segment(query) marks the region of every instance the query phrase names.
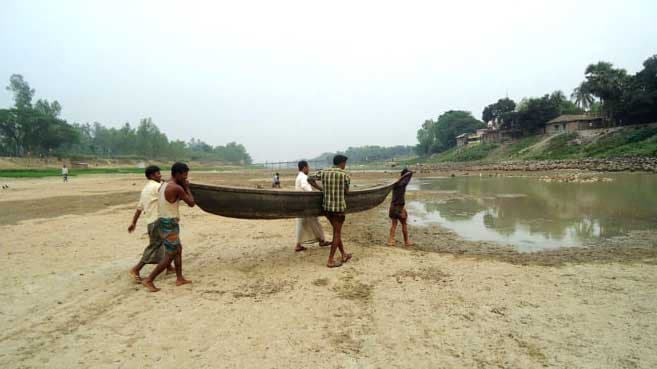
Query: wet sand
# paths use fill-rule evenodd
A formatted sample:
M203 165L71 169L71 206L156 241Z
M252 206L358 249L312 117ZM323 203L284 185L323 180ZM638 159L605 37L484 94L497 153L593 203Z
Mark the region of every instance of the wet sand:
M355 258L339 269L325 268L327 249L314 246L304 253L294 253L294 220L252 221L223 218L207 214L196 208L183 208L181 220L185 275L195 283L177 288L173 276L163 276L155 282L163 290L152 295L126 275L148 242L143 222L134 235L126 232L144 177L133 175L78 176L65 186L57 179L6 180L12 189L0 191L3 275L1 286L0 367L5 368L307 368L657 368L657 271L654 236L650 231L598 247L520 255L509 248L463 240L438 226L410 228L416 248L386 247L387 225L385 206L347 217L345 245ZM192 174L197 182L269 186L269 172ZM365 186L391 179L392 173L354 173L354 184ZM283 172L283 186L291 187L293 173ZM41 212L32 210L41 201Z

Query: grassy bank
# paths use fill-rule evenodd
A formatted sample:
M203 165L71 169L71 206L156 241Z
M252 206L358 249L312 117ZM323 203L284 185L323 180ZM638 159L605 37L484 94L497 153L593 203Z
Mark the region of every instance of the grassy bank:
M534 136L525 138L512 143L500 144L482 144L459 148L454 148L424 159L424 162L461 162L476 161L493 162L507 160L551 160L597 158L610 158L632 156L657 157L657 126L637 126L583 133L579 132L561 134L549 136Z
M37 178L46 177L61 176L61 169L0 169L0 177L21 178ZM128 173L143 173L144 169L138 168L103 168L79 169L71 168L69 171L69 176L73 176L93 174L105 174Z

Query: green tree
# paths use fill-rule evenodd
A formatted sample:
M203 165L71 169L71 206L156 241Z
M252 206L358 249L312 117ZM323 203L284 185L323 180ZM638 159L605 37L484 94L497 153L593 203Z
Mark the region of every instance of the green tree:
M562 91L558 90L553 92L549 97L552 104L556 106L559 114L580 114L585 112L580 108L574 103L566 98L566 97Z
M180 160L198 159L203 160L214 160L235 163L251 164L251 158L244 146L235 142L222 146L213 147L199 140L192 139L189 144L179 140L169 142L167 137L150 118L143 118L135 130L128 122L119 128L108 128L98 122L72 125L60 118L62 108L58 102L39 99L32 105L35 90L19 75L11 75L7 90L13 92L14 106L9 109L0 109L0 153L19 156L27 154L53 154L57 153L111 156L140 156L147 159L155 159L174 158Z
M60 104L56 101L49 103L48 100L43 100L39 99L34 105L34 109L38 112L43 115L49 116L53 118L58 118L61 113L61 108Z
M523 98L518 105L517 111L504 114L502 118L503 123L501 128L509 130L517 130L523 135L529 135L539 132L544 123L563 114L579 114L584 112L571 101L560 91L554 91L553 93L545 95L539 98Z
M26 154L39 154L48 153L63 145L75 143L79 138L76 130L65 121L58 118L61 112L61 105L56 101L50 103L46 100L38 100L33 108L32 101L35 91L21 75L15 74L10 77L9 84L6 89L12 92L14 101L14 109L5 109L0 112L0 139L7 148L6 151L18 156Z
M516 103L512 99L506 98L501 98L495 103L489 105L485 107L482 113L482 121L487 122L501 118L506 114L512 112L516 109Z
M409 146L403 146L401 145L389 147L385 147L373 145L367 145L369 146L354 147L350 147L343 153L349 158L351 162L369 162L390 160L394 158L407 157L413 154L413 147Z
M431 148L435 139L433 133L432 128L436 121L430 120L425 120L421 127L417 132L417 137L418 143L416 147L416 151L418 155L427 155L431 153Z
M586 111L590 110L595 100L593 96L584 83L574 89L571 95L571 99L573 99L576 105L580 108Z
M36 90L30 88L28 82L24 80L23 76L19 74L13 74L10 78L9 85L5 88L9 91L14 95L14 107L18 110L24 110L32 108L32 99Z
M428 154L442 152L452 147L456 146L456 136L465 133L472 133L477 129L486 127L484 123L474 118L470 112L464 111L452 110L444 113L435 121L425 121L422 128L418 132L418 153L423 154Z
M623 97L622 118L626 119L628 123L640 123L657 122L657 55L654 55L643 62L643 69L636 74L631 80L624 92Z
M598 97L601 101L603 110L608 117L618 121L621 117L617 114L623 110L623 100L625 93L632 81L631 77L627 75L627 72L623 69L614 68L612 63L605 62L599 62L596 64L592 64L587 67L585 71L585 80L580 87L583 87L594 96Z
M17 109L2 109L0 112L0 139L1 139L6 152L11 155L18 156L21 154L22 131L21 122L18 111Z
M136 133L137 153L142 155L147 158L156 158L166 151L166 147L168 144L167 136L160 132L159 128L153 123L151 118L145 118L141 120Z

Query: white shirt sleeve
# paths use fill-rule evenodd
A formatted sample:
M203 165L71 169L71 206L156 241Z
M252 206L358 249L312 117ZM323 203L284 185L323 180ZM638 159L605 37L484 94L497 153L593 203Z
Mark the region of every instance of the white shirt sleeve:
M137 210L139 210L143 212L145 208L144 197L144 190L142 190L142 192L140 194L140 198L137 206Z
M311 192L312 190L312 186L309 184L307 176L302 176L304 177L300 178L300 186L303 191L307 192Z

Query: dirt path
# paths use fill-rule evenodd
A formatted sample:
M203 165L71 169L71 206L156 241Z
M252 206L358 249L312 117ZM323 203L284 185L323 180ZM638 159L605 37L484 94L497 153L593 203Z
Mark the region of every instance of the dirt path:
M347 218L347 246L356 258L338 270L325 268L327 250L314 247L303 253L292 253L294 221L248 221L215 217L196 209L183 209L182 234L186 275L195 282L191 286L175 287L171 275L157 280L163 291L152 295L130 281L126 272L137 260L147 241L142 223L138 235L125 232L133 210L128 204L110 205L89 212L51 217L51 197L74 196L59 188L39 187L39 180L29 180L21 191L30 199L45 198L43 216L24 217L15 224L0 223L2 272L0 315L0 368L295 368L300 367L333 368L657 368L657 265L635 261L561 263L557 266L524 265L491 258L386 247L380 240L380 223L366 221L385 213L383 208ZM103 191L120 194L135 181L134 201L141 183L138 177L76 179L76 191ZM243 181L253 174L203 177L207 181ZM440 234L433 236L436 244L457 244L461 241ZM0 201L4 211L17 211L21 204L13 201Z

